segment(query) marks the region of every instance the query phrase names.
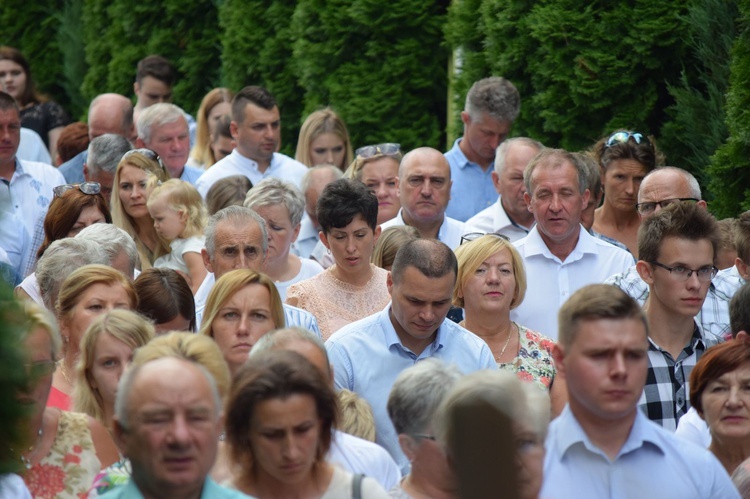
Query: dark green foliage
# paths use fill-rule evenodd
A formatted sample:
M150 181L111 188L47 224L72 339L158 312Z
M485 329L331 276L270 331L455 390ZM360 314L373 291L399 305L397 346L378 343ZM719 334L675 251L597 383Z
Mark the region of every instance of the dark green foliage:
M68 97L70 102L68 110L74 120L83 115L88 106L88 101L83 96L80 89L87 70L85 59L85 49L82 36L83 26L82 16L83 10L83 0L66 0L60 12L55 15L58 23L57 42L61 50L63 63L60 83Z
M223 79L232 90L237 91L248 85L259 85L269 90L276 99L280 110L282 123L282 151L290 155L294 155L302 112L302 91L295 72L292 56L292 36L290 30L290 24L296 2L292 0L279 1L261 0L227 0L220 9L219 18L223 34L221 38L223 49L221 58Z
M686 169L695 175L704 187L708 182L704 170L710 162L710 157L725 140L728 134L725 122L724 102L729 80L729 64L731 47L736 35L735 22L737 15L736 2L725 0L697 0L691 4L685 20L689 30L690 57L686 59L679 83L668 88L676 103L667 110L671 118L664 126L660 143L671 164Z
M421 0L396 0L387 4L373 0L300 0L294 13L293 26L295 35L294 54L300 83L304 90L304 112L308 113L327 105L333 107L347 123L354 146L389 141L401 143L405 149L426 145L442 149L444 145L447 51L442 42L442 27L446 17L447 2L425 2Z
M739 35L734 42L730 67L730 86L727 96L726 109L727 125L729 132L729 137L726 143L722 145L713 157L708 171L709 183L709 191L713 198L711 210L719 218L737 216L740 212L750 209L750 89L748 85L750 78L750 27L748 21L750 14L750 0L739 0L737 3L740 15L738 29Z

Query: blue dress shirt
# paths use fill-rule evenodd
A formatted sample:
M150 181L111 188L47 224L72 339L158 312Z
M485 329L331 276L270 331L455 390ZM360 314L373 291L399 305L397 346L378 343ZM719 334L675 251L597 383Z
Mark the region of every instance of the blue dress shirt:
M405 474L409 472L409 464L398 443L398 437L388 415L386 405L391 388L397 377L403 370L426 358L435 357L449 364L454 364L464 373L485 369L495 370L497 365L489 348L479 337L446 318L438 329L435 340L418 355L402 345L389 317L391 303L384 310L344 327L332 335L326 343L330 361L333 366L336 389L345 388L355 392L368 401L373 410L376 426L377 442L390 452Z
M451 150L444 154L450 165L452 185L451 190L451 198L446 211L446 216L464 222L481 211L489 207L496 202L498 195L493 184L491 174L494 169L494 162L489 165L486 171L480 166L468 160L459 146L461 138L455 141Z
M87 150L84 150L66 162L59 166L58 170L62 173L65 178L65 181L70 184L84 183L85 179L83 171L84 165L87 160Z

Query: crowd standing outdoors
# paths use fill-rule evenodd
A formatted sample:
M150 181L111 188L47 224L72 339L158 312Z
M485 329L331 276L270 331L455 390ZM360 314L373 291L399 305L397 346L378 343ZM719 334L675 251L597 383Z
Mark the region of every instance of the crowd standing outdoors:
M29 410L0 479L0 497L350 498L459 498L469 489L526 498L750 497L750 290L750 211L719 223L711 216L697 180L672 157L668 167L653 138L641 130L611 130L586 151L553 150L530 137L510 137L522 100L512 82L493 76L472 85L462 114L463 133L446 153L424 146L407 151L385 134L379 144L353 144L343 119L330 107L314 111L302 123L294 159L279 152L282 122L274 96L261 86L208 91L194 118L170 101L177 74L170 61L156 55L145 57L134 71L135 105L127 95L101 94L90 102L87 121L59 137L69 119L60 106L36 92L28 63L18 50L0 46L0 269L7 284L15 287L29 382L15 395ZM468 464L475 456L506 461L503 481ZM465 408L474 407L475 424L465 424Z

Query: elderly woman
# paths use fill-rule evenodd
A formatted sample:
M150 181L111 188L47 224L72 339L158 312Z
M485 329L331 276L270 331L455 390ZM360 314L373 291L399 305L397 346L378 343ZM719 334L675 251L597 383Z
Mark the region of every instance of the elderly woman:
M305 497L368 498L384 498L388 495L373 479L357 477L326 462L325 458L331 443L331 431L337 420L336 396L329 380L306 358L295 352L282 350L268 352L256 357L242 368L235 378L227 405L226 422L227 439L236 468L236 472L231 482L232 486L251 496L269 498Z
M456 424L455 415L460 408L473 407L478 403L492 408L499 427L503 421L510 421L511 438L515 441L515 451L517 495L518 499L538 499L542 484L544 457L544 441L549 421L550 410L548 397L537 390L531 390L510 373L502 371L478 371L465 376L457 381L443 400L434 417L435 438L447 451L449 461L458 462L465 453L473 453L491 457L493 452L502 453L509 449L493 448L494 443L491 438L479 441L464 440L462 436L466 434L465 429ZM507 486L498 475L483 473L481 477L486 482L480 485L481 490L494 485L498 490L498 496L502 496L502 487ZM510 470L497 469L498 462L493 459L487 465L501 474Z
M80 358L76 368L76 379L73 400L73 407L76 412L88 414L110 430L114 409L115 397L119 380L132 361L134 351L148 343L155 335L154 326L135 312L115 309L95 319L83 335L80 345Z
M458 498L457 482L443 447L435 441L433 423L434 414L443 399L461 375L456 366L444 364L440 359L428 358L403 371L396 379L389 395L387 406L389 416L398 434L399 445L411 464L410 473L404 477L400 483L389 492L391 497L396 498L425 497L436 498Z
M352 149L348 131L344 122L331 108L326 108L311 113L305 120L300 130L295 159L309 167L325 164L330 164L339 168L343 171L352 160Z
M31 371L34 375L33 383L22 397L30 409L27 428L29 447L20 455L26 469L24 479L33 497L63 499L84 497L94 477L102 467L107 467L119 458L117 449L102 425L88 415L66 412L46 405L51 387L56 358L60 348L60 336L51 314L32 303L26 303L24 317L27 327L24 343L28 352Z
M365 146L357 149L355 159L344 173L347 178L361 181L376 195L378 202L378 214L377 221L378 225L396 217L401 206L398 190L398 173L400 162L403 156L399 144L386 143L382 144Z
M637 259L637 232L640 225L640 217L636 209L640 184L644 177L656 167L658 154L652 139L640 133L627 131L617 131L605 139L601 139L594 147L594 155L601 168L602 174L601 178L604 195L603 205L595 210L593 231L623 243Z
M206 169L213 165L217 160L210 146L212 134L219 120L222 116L231 114L231 104L233 96L233 92L226 88L214 88L205 95L201 102L197 116L197 122L195 138L195 144L190 153L190 157L188 161L188 165L201 168Z
M257 340L271 330L285 327L285 317L282 303L273 282L266 275L245 269L229 271L217 280L207 298L200 334L212 337L219 347L233 376L246 361L250 351Z
M307 310L316 316L324 340L345 325L368 316L385 308L391 299L386 285L387 271L371 264L371 257L381 229L377 224L378 209L376 197L360 182L347 179L339 179L327 185L322 192L317 205L318 220L322 228L321 241L332 254L335 264L313 278L289 287L287 303Z
M268 246L264 271L274 281L282 300L286 299L287 288L294 284L319 274L324 269L314 260L299 257L290 252L291 246L299 234L305 203L304 196L293 184L270 176L255 185L247 194L244 206L257 212L265 221L268 234Z
M495 234L488 234L462 244L456 251L459 269L453 296L453 305L464 308L465 320L459 324L484 340L491 349L499 368L514 372L521 380L535 383L539 387L549 391L555 413L561 411L567 399L564 383L554 383L556 372L551 353L554 341L511 321L509 312L522 303L526 290L526 277L521 257L510 242L502 236Z
M750 457L750 342L742 340L732 340L708 349L694 367L690 376L690 403L707 424L711 435L711 443L708 448L718 459L730 475L746 458Z
M154 322L157 334L173 331L186 331L195 332L196 328L194 297L189 286L183 276L173 269L157 268L152 268L144 271L134 280L134 286L138 299L137 312Z
M148 197L152 188L159 182L165 182L169 180L169 176L158 155L149 149L135 149L125 154L118 165L115 173L111 203L111 208L113 223L124 230L135 240L139 255L142 270L150 268L157 257L169 252L169 246L159 238L154 227L154 222L147 208Z
M56 306L57 320L63 340L63 355L54 374L51 393L48 404L66 410L70 407L70 398L77 378L75 366L79 358L81 340L85 332L96 317L117 308L132 310L137 307L137 298L131 282L120 272L106 265L86 265L71 273L61 287Z

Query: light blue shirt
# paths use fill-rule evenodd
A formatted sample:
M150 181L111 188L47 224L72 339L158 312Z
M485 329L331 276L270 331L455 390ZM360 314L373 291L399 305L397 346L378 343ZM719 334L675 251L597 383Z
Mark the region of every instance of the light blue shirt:
M46 163L52 165L51 157L46 147L42 138L34 130L22 127L21 129L19 146L16 153L16 157L22 160Z
M457 220L464 222L476 214L492 205L497 199L498 195L493 184L491 174L494 169L494 162L489 165L485 172L479 165L468 160L459 146L462 137L454 142L452 149L444 154L450 165L452 185L451 190L451 198L446 211L446 215Z
M326 345L334 372L336 389L345 388L355 392L369 403L373 410L376 427L377 443L390 452L405 474L409 472L409 463L400 448L396 432L387 413L387 400L392 386L400 372L421 360L432 357L438 358L449 364L455 364L464 374L483 369L496 370L497 365L489 348L483 340L446 318L437 331L435 339L419 356L402 345L389 317L391 306L390 302L384 310L343 327L327 340Z
M461 237L469 231L465 223L446 216L439 230L437 239L447 245L454 250L460 246ZM403 208L398 212L396 217L381 224L381 230L385 230L390 227L406 225L402 217Z
M200 499L246 499L252 497L238 491L226 488L215 483L212 479L207 477L202 490ZM116 488L100 496L100 499L143 499L144 497L140 491L132 478L124 485Z
M183 170L182 175L181 173L180 179L189 183L195 187L197 181L201 176L204 172L204 170L194 167L186 165Z
M566 407L561 415L551 423L545 444L544 481L540 496L558 499L633 499L657 498L662 499L704 498L731 499L740 497L725 470L711 452L692 443L681 440L650 421L638 409L630 434L614 460L610 460L588 437L570 409Z
M195 184L202 197L205 198L211 186L217 181L223 178L234 175L244 175L256 186L263 178L274 177L290 182L299 188L303 176L308 171L308 167L284 154L274 153L270 164L264 172L260 172L257 162L240 154L236 147L231 154L216 163L203 173Z
M85 182L84 172L83 174L84 165L87 160L87 150L85 150L80 153L61 165L58 169L65 177L66 183L75 184Z

